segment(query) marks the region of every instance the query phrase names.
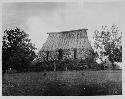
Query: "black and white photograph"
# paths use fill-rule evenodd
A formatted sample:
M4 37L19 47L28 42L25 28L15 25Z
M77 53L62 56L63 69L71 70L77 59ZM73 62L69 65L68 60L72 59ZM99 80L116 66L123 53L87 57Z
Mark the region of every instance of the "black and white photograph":
M123 26L125 19L123 21L123 7L125 4L124 0L84 0L79 2L75 1L65 2L66 1L58 2L59 1L51 2L13 2L2 2L2 67L2 96L112 96L116 95L121 96L123 95L122 73L123 68L122 64L123 59L122 54L122 36L125 31L124 30Z

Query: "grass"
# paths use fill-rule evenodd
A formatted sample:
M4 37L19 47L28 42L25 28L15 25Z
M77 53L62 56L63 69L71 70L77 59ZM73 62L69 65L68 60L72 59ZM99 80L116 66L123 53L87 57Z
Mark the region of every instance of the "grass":
M85 96L104 95L121 95L122 93L122 71L120 70L115 70L91 71L88 70L84 71L58 71L54 72L50 71L51 72L46 72L46 74L45 76L45 72L29 73L21 73L9 74L5 74L2 81L2 95L5 96Z

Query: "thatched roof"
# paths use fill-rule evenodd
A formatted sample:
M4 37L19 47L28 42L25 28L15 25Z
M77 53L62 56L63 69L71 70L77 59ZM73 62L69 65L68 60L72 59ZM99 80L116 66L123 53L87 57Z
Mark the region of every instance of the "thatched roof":
M80 29L78 30L65 31L59 32L54 32L48 33L48 37L46 41L43 45L41 51L54 51L60 49L64 49L62 50L69 49L75 49L73 48L80 49L84 49L82 48L88 49L92 49L92 48L88 39L87 33L87 29Z

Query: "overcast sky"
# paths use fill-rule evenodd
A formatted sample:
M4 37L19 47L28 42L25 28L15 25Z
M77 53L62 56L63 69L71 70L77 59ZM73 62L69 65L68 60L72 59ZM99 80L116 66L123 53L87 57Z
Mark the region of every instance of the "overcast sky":
M103 25L109 25L116 24L122 31L123 25L123 21L122 14L123 16L122 6L123 6L122 2L119 1L121 0L112 0L109 2L106 0L106 2L89 2L85 1L87 2L39 2L35 3L36 2L24 3L4 3L3 5L2 16L3 30L8 29L13 29L16 27L20 28L30 35L30 37L32 41L36 46L39 50L40 49L47 38L47 34L45 33L49 32L66 31L76 29L87 28L88 30L88 32L89 40L92 41L91 37L94 30L99 28ZM90 1L92 0L88 0ZM100 0L96 0L98 1Z

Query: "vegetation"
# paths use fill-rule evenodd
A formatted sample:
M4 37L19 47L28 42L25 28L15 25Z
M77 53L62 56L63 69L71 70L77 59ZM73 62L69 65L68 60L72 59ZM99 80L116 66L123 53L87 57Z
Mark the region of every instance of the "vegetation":
M92 69L93 70L98 70L105 69L103 68L97 63L93 61L87 59L83 60L82 59L80 60L76 59L74 60L70 60L66 59L68 60L59 60L49 61L37 62L35 68L36 68L35 71L45 71L43 70L50 71L54 71L55 68L56 71L60 71L75 70L88 70Z
M3 35L2 48L2 70L6 70L10 68L15 69L19 71L23 71L27 69L29 64L35 57L36 56L34 51L35 49L34 45L31 42L30 44L30 39L28 38L28 34L27 34L23 31L22 31L18 28L17 28L13 30L12 29L10 30L5 30Z
M103 26L101 30L96 30L94 33L94 46L96 50L96 52L92 51L91 54L91 58L86 58L85 60L75 59L74 60L70 59L61 59L61 56L58 57L60 57L59 60L48 61L48 59L43 62L39 62L39 60L36 64L36 66L33 66L30 64L32 60L36 57L34 50L36 49L34 45L31 43L29 37L28 39L28 34L27 34L23 31L22 31L18 28L17 28L13 30L5 30L3 35L3 39L2 44L3 42L2 49L2 69L5 70L9 69L10 68L15 69L18 71L27 71L25 70L32 71L41 71L48 70L46 71L61 70L76 70L93 69L97 70L104 69L102 65L104 64L101 64L101 66L95 62L95 57L98 56L103 62L103 58L106 56L108 56L109 60L113 63L112 64L115 62L121 62L122 60L122 47L121 42L122 34L116 25L114 25L110 28L106 27L108 26Z
M122 93L122 72L121 70L97 71L92 71L87 70L83 71L63 71L49 72L30 73L22 73L10 74L6 74L4 75L4 79L2 82L2 95L5 96L82 96L105 95L121 95Z
M122 31L121 33L119 29L116 25L112 25L110 28L106 26L102 26L102 29L100 30L96 30L94 33L94 46L98 54L98 56L102 62L104 60L102 59L106 56L108 56L108 58L112 63L113 64L115 62L122 62L122 44L121 46Z
M36 71L44 71L35 73L32 72L28 73L19 73L9 74L7 73L2 76L2 95L5 96L58 96L79 96L108 95L121 95L122 93L122 71L120 70L98 71L88 70L91 69L95 69L93 70L102 69L101 65L100 67L96 62L94 62L95 53L93 51L93 57L89 59L81 60L76 59L72 60L59 60L49 61L47 60L43 62L37 62L35 66L31 65L30 62L36 57L35 52L34 53L35 48L32 44L28 38L29 35L17 28L14 30L5 30L4 33L3 37L2 54L2 70L6 70L10 68L15 69L18 71L23 71L27 70ZM117 59L117 61L121 61L121 56L120 56L122 48L121 46L115 46L113 51L120 52L117 54L119 57L115 59L113 57L113 61ZM105 50L104 52L102 51L103 55L109 55L110 58L112 54L111 55L112 50L110 49L109 51L109 47L105 46ZM63 70L73 70L71 71L61 71ZM97 42L98 40L98 35L97 37ZM58 70L56 71L52 72L54 71L52 70ZM84 70L85 71L80 71L80 70ZM45 71L50 71L48 72Z

